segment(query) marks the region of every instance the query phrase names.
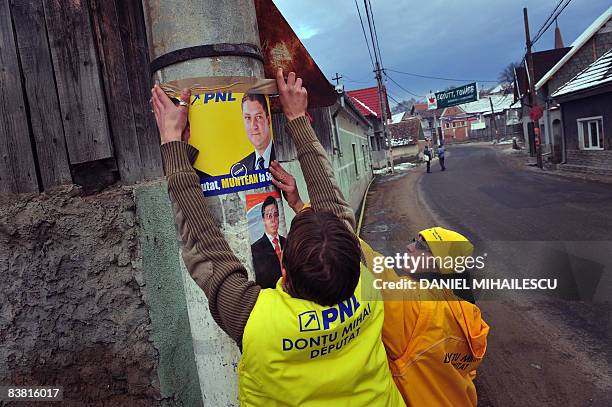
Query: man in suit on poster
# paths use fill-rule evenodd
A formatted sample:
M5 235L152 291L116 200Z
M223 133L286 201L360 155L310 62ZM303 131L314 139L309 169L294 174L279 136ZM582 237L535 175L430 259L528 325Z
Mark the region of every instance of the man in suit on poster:
M270 125L271 120L265 95L259 94L246 93L242 99L242 112L245 130L250 142L254 147L254 151L232 166L230 173L235 176L240 176L245 175L255 170L267 169L271 161L275 160L275 154Z
M253 262L256 279L256 283L263 288L271 288L275 287L278 280L281 276L281 252L285 245L286 239L278 233L279 223L279 215L278 204L276 200L273 196L268 196L263 202L261 210L264 228L264 232L263 236L251 245L251 249L253 257Z

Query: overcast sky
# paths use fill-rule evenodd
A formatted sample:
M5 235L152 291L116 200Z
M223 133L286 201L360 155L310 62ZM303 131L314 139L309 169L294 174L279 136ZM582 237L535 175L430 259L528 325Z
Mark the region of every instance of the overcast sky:
M485 80L496 80L506 64L522 60L525 43L522 7L528 7L530 29L533 36L557 4L559 0L419 0L371 0L384 68L425 75L450 78ZM350 90L375 85L374 75L354 0L273 0L329 80L338 72L344 76L345 87ZM557 19L566 46L570 45L592 22L610 6L610 0L573 0ZM463 83L419 78L388 71L389 76L406 89L418 95ZM534 46L535 51L554 48L554 24ZM411 95L390 81L386 81L389 93L398 100L409 99ZM362 0L357 0L362 14L368 34ZM487 88L495 83L480 82Z

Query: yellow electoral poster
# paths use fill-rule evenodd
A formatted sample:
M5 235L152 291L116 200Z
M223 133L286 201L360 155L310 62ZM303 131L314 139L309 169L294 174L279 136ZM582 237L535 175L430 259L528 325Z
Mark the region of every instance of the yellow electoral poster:
M199 176L205 197L264 187L271 184L271 175L268 170L270 162L275 159L271 117L267 95L250 93L215 92L192 95L189 112L190 134L189 142L200 151L194 166Z

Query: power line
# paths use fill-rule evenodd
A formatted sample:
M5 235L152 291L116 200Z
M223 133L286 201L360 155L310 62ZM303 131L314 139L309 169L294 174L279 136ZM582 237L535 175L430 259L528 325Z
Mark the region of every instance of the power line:
M371 63L374 68L374 63L372 55L367 37L364 26L360 11L360 9L358 5L357 0L355 0L355 4L357 9L364 37L368 51Z
M348 83L349 82L357 83L361 83L365 84L370 83L375 80L375 78L371 78L368 80L363 80L366 78L356 79L351 77L343 73L342 74L342 75Z
M565 0L559 0L559 1L555 7L544 22L540 28L534 36L534 38L538 36L541 32L543 28L551 19L553 15L559 8L564 1L567 1Z
M532 45L542 37L543 35L563 11L571 2L573 0L560 0L556 7L553 10L542 26L538 31L534 37L532 41ZM562 7L559 9L560 5Z
M376 61L380 61L380 58L377 52L376 42L375 41L374 36L374 32L371 19L372 19L371 15L371 11L368 7L368 0L364 0L364 3L366 15L368 23L371 40L374 53L374 56Z
M387 95L395 102L399 105L403 104L401 103L403 102L400 102L396 99L388 92L387 91Z
M434 76L424 75L402 71L392 69L388 68L385 68L385 71L395 72L396 73L423 78L432 79L443 80L457 82L483 82L498 83L498 81L496 80L469 79L446 78Z
M398 87L411 95L418 97L424 98L426 96L420 95L419 95L405 88L397 82L384 71L383 72L387 78L391 80L394 84L398 86Z
M376 42L376 47L378 51L378 58L380 62L381 67L384 67L378 39L376 27L374 17L372 5L370 0L367 0L369 5L370 12L372 19L372 25L374 29L374 35Z

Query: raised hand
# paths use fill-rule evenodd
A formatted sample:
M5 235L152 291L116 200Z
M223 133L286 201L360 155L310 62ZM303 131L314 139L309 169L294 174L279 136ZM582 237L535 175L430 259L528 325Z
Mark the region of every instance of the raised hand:
M161 145L173 141L183 141L187 142L189 136L188 115L188 108L190 101L191 91L188 89L183 89L180 96L181 102L176 106L160 87L156 84L151 91L152 95L151 99L155 116L161 139Z
M282 191L284 197L291 208L297 213L303 208L304 204L300 197L295 178L290 174L284 170L278 161L275 160L270 163L269 170L274 177L272 180L273 184Z
M279 93L280 101L282 109L288 120L290 121L306 114L308 102L307 91L302 85L302 78L296 78L295 72L290 72L286 82L285 82L282 69L279 68L276 76L277 86Z

